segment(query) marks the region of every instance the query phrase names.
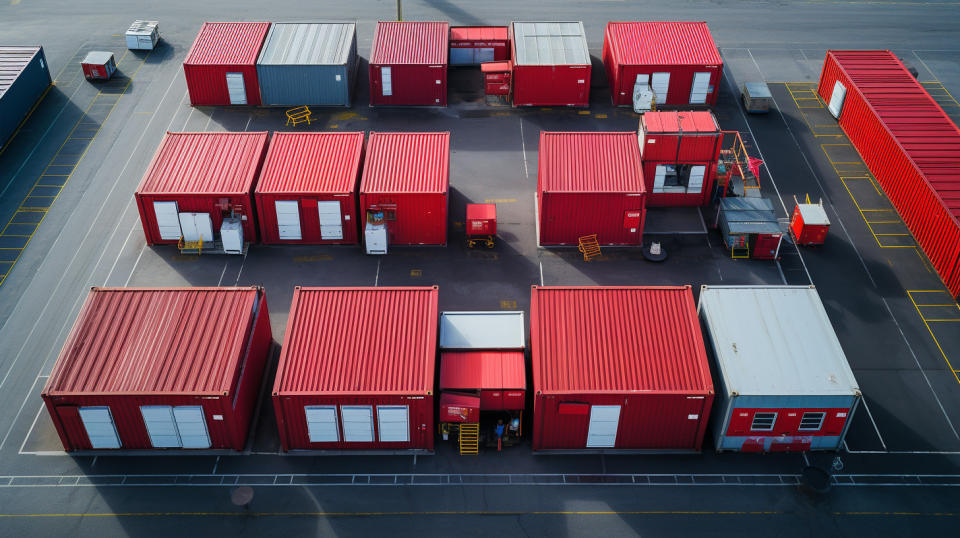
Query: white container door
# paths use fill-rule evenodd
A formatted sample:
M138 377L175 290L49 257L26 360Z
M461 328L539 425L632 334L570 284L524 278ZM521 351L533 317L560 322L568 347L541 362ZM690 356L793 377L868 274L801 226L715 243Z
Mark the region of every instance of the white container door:
M621 408L619 405L593 405L591 409L589 426L586 446L589 448L610 448L615 446L617 432L619 425L619 419Z
M207 428L205 417L201 406L178 406L173 408L173 413L181 442L182 448L190 448L199 449L212 447Z
M710 72L695 72L691 89L690 104L705 104L709 90Z
M706 167L702 165L696 165L691 167L686 193L691 194L700 193L702 190Z
M161 239L166 240L179 240L181 236L181 230L177 204L176 202L161 202L155 201L153 204L156 218Z
M185 213L179 213L180 225L184 241L199 241L210 242L214 241L214 237L211 216L207 213Z
M78 412L93 449L112 449L121 448L119 437L108 406L102 407L79 407Z
M372 406L341 406L341 416L343 424L344 442L373 442L374 438L373 431Z
M840 81L836 81L833 90L828 107L829 111L833 117L839 119L845 99L846 89Z
M392 74L391 67L381 67L381 78L382 96L392 96Z
M243 105L247 104L244 78L242 73L226 73L226 80L229 97L229 101L231 105Z
M174 418L172 406L140 406L141 413L151 444L155 448L164 448L181 447L181 441Z
M654 193L660 193L664 192L664 188L666 172L666 165L658 165L655 170L655 174L653 190Z
M339 436L335 406L305 406L305 412L309 441L313 443L324 442L335 442L339 441Z
M299 206L297 201L281 201L277 200L275 204L278 225L279 239L284 240L297 240L302 239L300 221Z
M670 73L653 73L651 86L655 94L655 102L658 104L666 104L669 87Z
M377 406L379 433L379 440L382 442L409 442L409 423L408 416L409 414L407 406Z
M317 206L321 231L321 239L326 240L336 240L343 239L342 219L340 201L318 201Z

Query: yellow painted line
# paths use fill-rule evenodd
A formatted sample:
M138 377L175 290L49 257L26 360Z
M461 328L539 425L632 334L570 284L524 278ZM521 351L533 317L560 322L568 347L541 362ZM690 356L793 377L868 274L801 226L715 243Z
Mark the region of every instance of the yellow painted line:
M468 510L432 511L371 511L355 512L311 511L267 512L251 512L239 509L231 512L213 511L181 512L121 512L61 513L14 513L0 514L0 518L18 518L29 519L52 518L102 518L107 517L126 518L199 517L351 517L356 518L446 516L621 516L625 515L642 516L762 516L780 515L786 512L761 510L750 511L736 510L644 510L626 511L604 510L581 511L573 510L511 511L472 511ZM858 517L960 517L960 513L950 512L884 511L836 511L831 513L835 516Z
M924 318L925 323L926 322L960 322L960 318L938 319L930 319Z
M594 117L594 118L599 119L607 119L607 114L602 114L603 113L599 114L595 114Z
M880 236L909 236L912 234L904 233L876 233L873 235Z
M590 115L590 111L588 110L579 110L578 113L580 115Z
M333 255L325 254L321 255L298 256L293 258L293 261L296 263L313 262L322 261L329 261L334 259Z
M10 0L10 5L16 5L20 4L21 0Z
M919 304L916 306L921 307L957 307L959 311L960 309L960 305L959 305L955 303L951 303L949 304Z
M879 221L865 221L869 224L895 224L902 223L902 221L898 220L887 220L885 221L881 220Z
M513 309L517 308L517 302L514 300L501 300L500 303L501 309Z
M503 198L501 199L485 199L485 203L513 203L517 202L517 199L513 198Z
M421 269L411 269L410 272L410 276L413 277L421 277L423 273Z
M913 293L945 293L941 290L906 290L910 300L927 329L930 335L941 354L949 369L954 375L959 385L960 383L960 375L952 365L949 359L943 349L939 341L932 330L927 320L923 316L918 305L913 297Z

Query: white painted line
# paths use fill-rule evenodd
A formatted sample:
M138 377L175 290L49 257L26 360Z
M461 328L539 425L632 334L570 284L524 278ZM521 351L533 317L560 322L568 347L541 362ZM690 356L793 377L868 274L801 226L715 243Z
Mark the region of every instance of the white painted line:
M189 112L187 117L183 125L183 126L178 130L182 132L186 130L186 127L189 121L192 114L195 110L195 107L191 106L190 112ZM172 118L171 121L172 123Z
M928 71L935 79L939 80L939 78L936 74L925 62L919 55L916 50L910 50L917 59Z
M523 118L524 117L520 116L520 128L521 134L522 152L525 175L529 180L529 173L527 161L525 141L523 126Z
M124 284L124 288L125 287L129 286L130 281L131 281L136 269L143 254L146 249L146 243L141 248L139 253L131 270Z
M243 130L245 132L247 131L254 115L250 114Z
M375 278L374 288L378 286L380 270L381 262L381 258L378 257L377 264L377 268Z
M103 285L106 286L116 267L118 263L121 256L118 255L106 277ZM125 238L122 244L120 251L122 253L123 249L125 249L126 245L130 238L134 229L137 227L133 226L130 231Z
M37 381L39 377L35 379L23 400L14 419L0 443L0 450L1 452L13 429L15 426L20 415L25 407L28 400L33 396Z
M241 277L243 269L244 269L245 261L247 256L247 252L244 252L240 268L237 275L234 286L238 286L239 285L239 281Z
M867 403L866 397L862 396L862 401L865 409L875 430L877 436L885 452L887 450L887 446L885 443L876 423Z
M211 474L216 474L217 469L220 461L220 456L217 456L215 462L215 464L212 470Z
M540 284L542 286L544 286L543 268L542 264L542 260L539 260L539 264Z
M779 260L776 260L776 266L780 275L782 281L784 285L788 284L784 274L782 270L781 265Z
M19 449L18 453L24 454L24 449L25 445L36 426L38 419L45 407L45 405L40 405L31 425L27 433L24 438L22 443Z
M217 285L218 287L222 286L223 279L229 262L229 256L226 260Z

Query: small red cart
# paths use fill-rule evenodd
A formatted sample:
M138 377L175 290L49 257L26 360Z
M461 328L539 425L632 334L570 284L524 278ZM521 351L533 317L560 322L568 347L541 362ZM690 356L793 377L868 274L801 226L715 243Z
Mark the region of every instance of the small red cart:
M811 203L808 198L805 204L797 202L790 220L789 231L796 244L808 246L820 245L824 244L830 226L830 222L822 205L822 201L816 204Z
M494 244L494 238L496 234L496 208L495 204L467 204L466 213L466 225L467 247L472 248L478 245L484 245L488 248L493 248Z
M90 51L82 61L81 65L84 75L87 80L109 80L117 69L114 54L110 52L102 51Z

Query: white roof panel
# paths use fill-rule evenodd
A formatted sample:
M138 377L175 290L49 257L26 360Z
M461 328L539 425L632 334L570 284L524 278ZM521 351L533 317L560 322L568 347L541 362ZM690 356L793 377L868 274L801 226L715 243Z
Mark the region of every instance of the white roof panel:
M700 294L699 309L706 326L707 336L712 342L721 376L728 391L740 395L804 396L809 395L854 395L859 393L859 388L819 296L813 286L704 286Z
M798 204L799 210L805 224L818 225L829 225L830 222L822 205L818 204Z
M151 35L154 30L158 27L158 21L139 20L135 20L131 25L126 32L126 35Z
M525 349L525 333L523 311L508 311L504 312L492 311L489 312L442 312L440 319L439 344L441 349L483 349L490 350L513 349Z
M591 65L586 38L582 22L513 22L513 39L516 50L516 65Z
M266 37L257 64L270 65L343 65L348 62L355 37L355 23L272 23Z

